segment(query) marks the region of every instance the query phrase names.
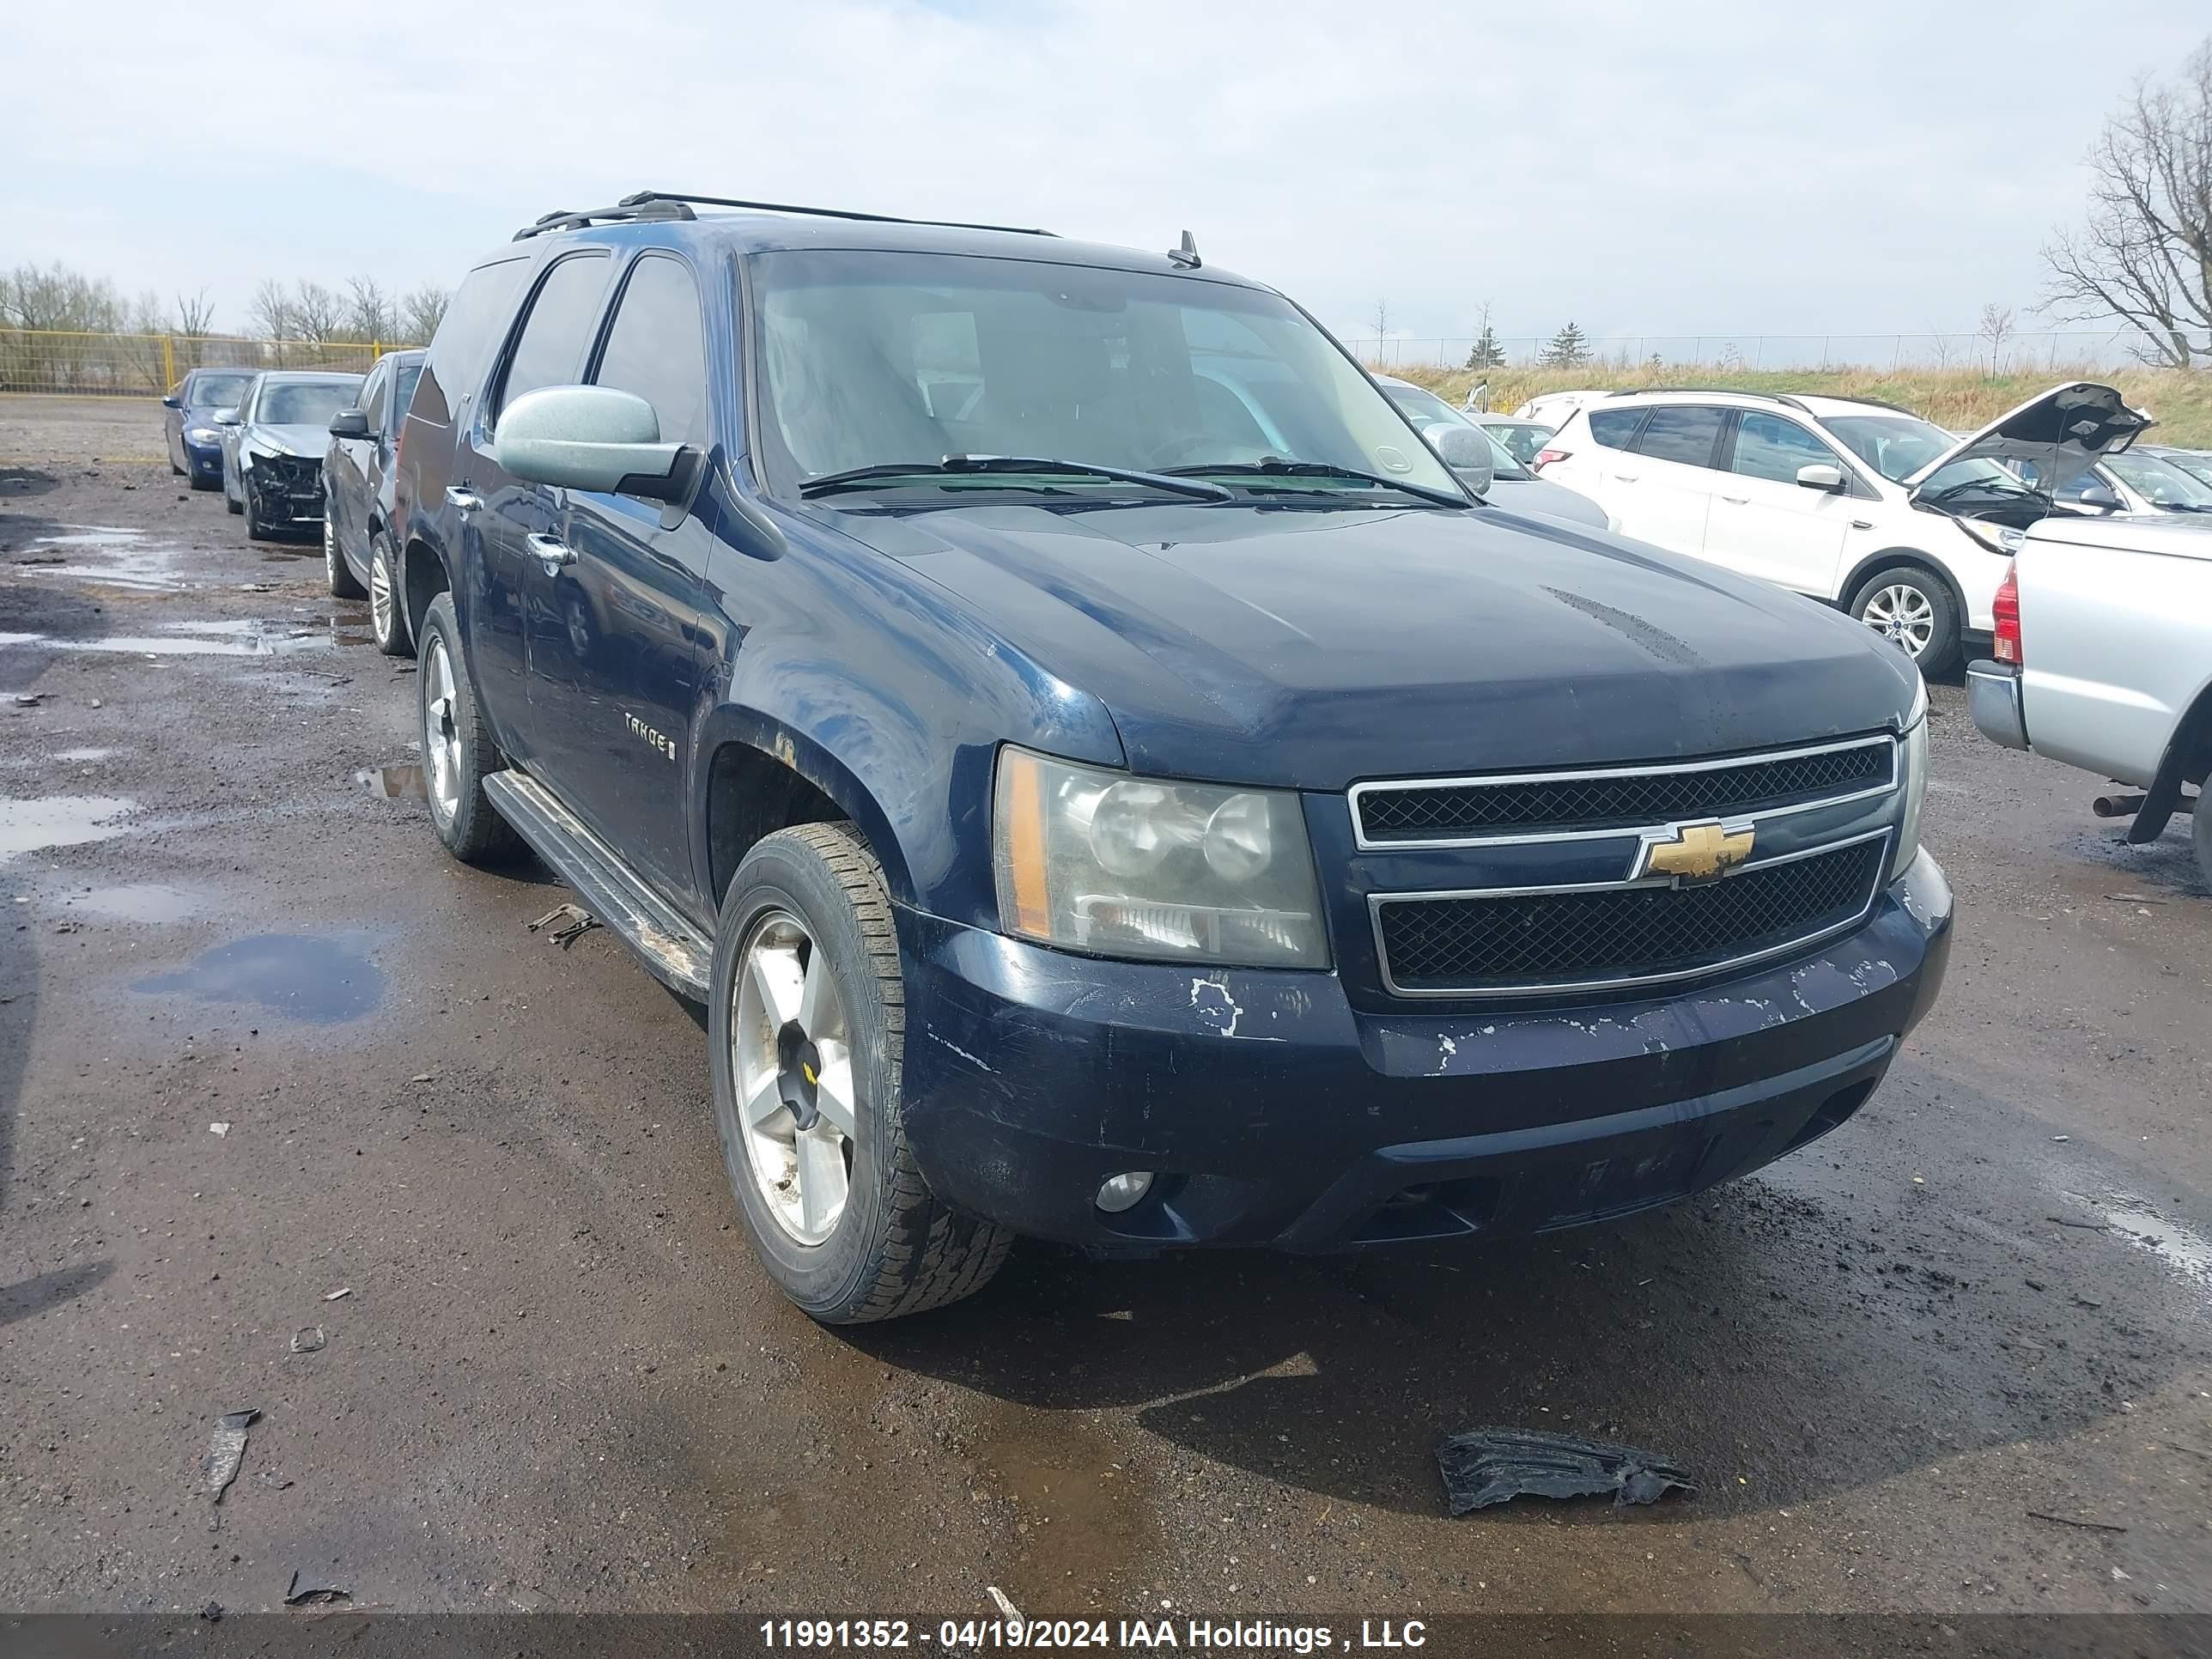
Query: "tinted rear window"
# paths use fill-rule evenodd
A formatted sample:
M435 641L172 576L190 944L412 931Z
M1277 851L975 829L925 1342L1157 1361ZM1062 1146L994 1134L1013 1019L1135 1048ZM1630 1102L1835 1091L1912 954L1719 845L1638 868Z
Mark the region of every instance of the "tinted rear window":
M1690 406L1662 406L1653 409L1635 445L1636 452L1649 457L1696 466L1710 466L1724 412L1717 408Z
M527 257L518 257L481 266L470 272L451 301L439 325L426 360L420 406L410 411L442 425L451 420L451 407L475 388L504 334L521 283L531 267Z
M1589 415L1589 423L1594 441L1601 446L1619 449L1627 448L1644 411L1640 409L1630 408L1593 411Z
M531 306L501 383L498 407L501 411L528 392L574 382L580 376L588 332L597 317L611 263L602 252L564 258L550 267Z

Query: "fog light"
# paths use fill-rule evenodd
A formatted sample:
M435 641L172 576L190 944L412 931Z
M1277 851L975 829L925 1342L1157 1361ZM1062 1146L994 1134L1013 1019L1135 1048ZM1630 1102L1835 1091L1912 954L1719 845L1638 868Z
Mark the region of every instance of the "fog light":
M1150 1171L1130 1171L1111 1176L1102 1184L1095 1200L1097 1208L1109 1214L1128 1211L1144 1200L1154 1182L1154 1173Z

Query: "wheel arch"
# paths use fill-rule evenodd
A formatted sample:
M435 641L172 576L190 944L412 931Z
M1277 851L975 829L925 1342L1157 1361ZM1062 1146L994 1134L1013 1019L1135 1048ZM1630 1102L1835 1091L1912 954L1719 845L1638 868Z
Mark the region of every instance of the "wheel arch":
M1901 565L1916 568L1938 580L1949 595L1960 634L1970 631L1970 611L1960 583L1940 560L1919 549L1908 546L1893 546L1864 556L1853 567L1840 586L1837 604L1847 611L1869 578L1885 568Z
M2203 786L2212 773L2212 680L2209 680L2197 691L2170 737L2158 771L2145 793L2145 800L2125 837L2132 844L2142 844L2160 836L2180 805L2182 787L2191 784L2198 787L2201 812Z
M401 549L398 582L404 599L404 612L409 639L419 641L424 616L437 593L451 590L451 576L441 555L428 542L419 537L408 540Z

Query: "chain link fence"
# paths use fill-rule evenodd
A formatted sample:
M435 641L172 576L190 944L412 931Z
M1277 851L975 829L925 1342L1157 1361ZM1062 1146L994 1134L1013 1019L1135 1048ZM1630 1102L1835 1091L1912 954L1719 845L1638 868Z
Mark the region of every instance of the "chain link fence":
M191 370L200 367L233 367L253 369L323 369L365 373L383 353L405 343L277 340L205 335L70 332L0 328L0 392L123 397L161 396Z
M1997 340L1967 333L1674 335L1591 337L1583 342L1583 356L1563 364L1549 361L1557 337L1496 338L1497 360L1488 363L1473 362L1478 341L1473 337L1422 337L1356 332L1340 337L1360 360L1384 367L1419 367L1439 368L1571 367L1577 362L1617 369L1695 366L1724 370L1981 369L1994 374L2068 368L2112 370L2136 365L2134 331L2008 331Z

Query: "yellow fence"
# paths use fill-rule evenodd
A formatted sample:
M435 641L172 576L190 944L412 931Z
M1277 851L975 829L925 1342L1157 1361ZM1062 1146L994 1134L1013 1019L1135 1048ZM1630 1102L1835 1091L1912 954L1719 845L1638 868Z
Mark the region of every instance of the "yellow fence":
M173 334L133 335L0 329L0 392L76 395L137 397L163 395L195 367L234 367L253 369L325 369L362 373L397 343L283 340Z

